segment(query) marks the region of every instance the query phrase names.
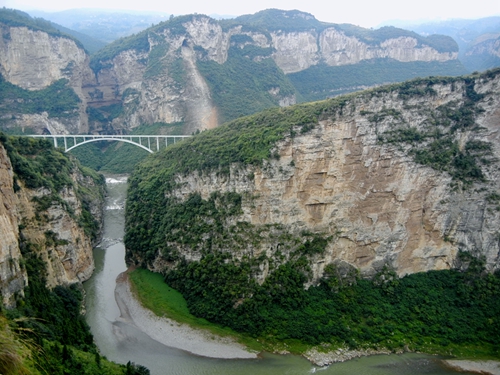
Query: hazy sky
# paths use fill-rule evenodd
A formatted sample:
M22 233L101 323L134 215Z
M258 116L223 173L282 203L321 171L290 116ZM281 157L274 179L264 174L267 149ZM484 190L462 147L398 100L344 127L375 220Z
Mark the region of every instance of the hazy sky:
M35 10L55 11L78 8L106 8L111 9L155 11L178 15L195 13L229 15L235 16L254 13L258 11L270 8L275 8L287 10L296 9L311 13L320 21L339 23L351 23L366 27L374 27L384 21L397 19L404 20L440 20L454 18L463 18L472 19L495 15L500 15L500 0L477 0L473 1L447 0L422 0L412 1L390 0L251 0L244 1L210 0L119 0L0 0L0 6L23 10Z

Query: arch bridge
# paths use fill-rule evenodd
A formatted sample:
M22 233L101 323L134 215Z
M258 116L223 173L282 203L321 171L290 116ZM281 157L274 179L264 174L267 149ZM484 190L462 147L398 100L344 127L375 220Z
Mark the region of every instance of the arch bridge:
M192 137L189 135L59 135L52 134L48 135L28 135L29 137L38 138L49 138L53 140L54 146L56 149L60 146L64 147L64 151L67 152L79 146L93 142L106 141L119 141L135 145L151 153L157 152L159 150L186 138Z

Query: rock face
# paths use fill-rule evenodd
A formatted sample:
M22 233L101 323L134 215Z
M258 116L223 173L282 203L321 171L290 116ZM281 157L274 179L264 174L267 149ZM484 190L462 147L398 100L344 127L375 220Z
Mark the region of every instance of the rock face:
M296 33L292 32L286 33L281 32L272 34L273 47L277 50L273 56L276 62L285 73L295 73L306 69L321 62L331 66L337 66L355 64L365 60L384 58L390 58L401 62L422 61L446 61L458 59L458 52L440 52L429 46L419 44L416 38L408 37L391 38L376 44L369 44L360 40L354 36L348 36L341 30L331 27L318 34L314 31Z
M31 30L26 27L9 27L0 39L0 46L1 50L0 61L1 73L7 81L26 89L33 90L39 90L46 87L59 79L65 78L70 81L72 87L81 88L82 83L92 79L92 73L88 66L89 58L85 51L76 45L74 41L68 38L51 36L45 32Z
M92 178L83 175L76 167L72 175L73 185L65 187L58 194L59 199L53 200L51 191L45 188L27 189L18 178L14 183L14 175L11 163L2 144L0 145L0 290L4 306L12 306L15 302L15 295L21 293L28 282L26 272L22 265L21 247L35 252L47 265L47 286L51 287L85 281L90 277L94 269L92 250L94 243L78 221L82 214L82 202L77 193L76 188L84 188L95 191L95 200L90 202L90 210L97 220L101 219L102 211L103 187ZM50 203L42 208L36 203L49 199Z
M305 231L332 237L323 256L316 258L311 266L315 279L321 277L325 266L331 263L354 266L368 277L388 265L400 275L424 271L447 269L457 266L459 252L464 251L484 260L489 271L500 268L500 168L500 74L497 69L496 74L447 81L415 83L411 86L413 94L408 94L404 86L370 91L344 98L340 108L320 119L312 130L303 134L297 130L295 137L287 136L275 146L279 159L266 162L260 167L233 165L227 178L218 171L177 175L171 195L183 201L197 192L205 200L213 193L237 192L242 196L242 214L234 218L234 223L245 222L261 228L271 225L278 225L297 235ZM279 240L271 240L253 249L232 255L240 257L265 253L274 261L278 261ZM457 158L449 165L418 161L437 153L432 147L448 147ZM479 170L467 169L474 180L463 177L466 169L454 170L466 158L473 158L477 149L490 150L478 156ZM189 260L197 260L202 255L178 245L183 257ZM466 115L463 108L469 108L474 114L470 123L459 125ZM410 131L420 135L405 138Z
M13 187L13 173L11 163L3 146L0 146L0 291L4 305L9 305L12 301L14 294L22 291L27 282L27 275L24 269L20 267L21 254L19 246L19 224L17 200Z
M230 48L235 45L234 38L247 38L239 47L253 46L260 49L273 51L271 55L262 54L253 57L257 62L270 57L285 74L302 71L320 63L332 66L356 64L364 60L387 58L403 62L420 61L448 61L457 59L458 52L440 52L428 45L422 44L415 38L409 37L386 38L379 43L368 43L346 33L334 26L318 31L312 28L307 31L273 31L268 33L259 31L246 31L245 25L236 23L228 28L223 28L220 23L206 16L186 16L174 26L168 23L150 29L147 36L149 48L141 51L127 49L110 59L98 60L104 67L97 73L97 84L86 88L88 101L97 106L107 105L119 102L123 97L124 114L113 121L112 126L116 129L123 127L133 128L144 123L165 122L186 122L185 133L212 128L218 125L217 109L213 101L213 95L197 66L198 61L212 61L222 65L228 61ZM281 96L279 89L273 91L277 104L284 106L295 103L295 96Z
M67 133L73 131L88 132L88 125L86 111L86 103L82 88L95 80L89 65L90 58L85 51L76 44L74 40L68 38L50 35L43 31L37 31L24 27L11 27L0 24L1 31L0 38L0 72L5 80L24 89L31 90L41 90L61 79L68 79L69 85L80 98L81 102L77 119L72 121L59 120L63 128L68 128ZM41 132L44 128L42 123L33 118L34 124Z
M206 52L206 58L222 64L227 58L230 34L222 32L222 27L210 18L194 16L182 24L183 33L175 32L167 27L151 30L147 37L148 49L140 52L132 49L123 51L111 59L99 61L106 67L97 72L97 84L85 88L88 102L95 106L123 103L124 109L123 114L112 122L113 129L134 128L142 124L160 122L168 123L185 122L184 133L191 133L197 130L211 129L218 125L217 110L212 101L212 95L206 81L198 70L196 47Z
M31 113L9 111L9 103L3 103L8 110L1 115L7 127L24 130L28 128L37 133L48 132L67 133L122 133L144 124L163 123L184 123L183 133L189 134L195 131L214 128L221 122L220 109L228 99L214 99L226 89L209 85L210 71L200 71L200 63L214 63L220 66L227 64L231 57L231 48L251 51L244 57L255 62L272 61L271 65L286 74L299 72L320 64L328 66L353 65L365 60L391 59L403 62L443 62L457 59L457 51L443 52L402 30L378 40L366 40L333 24L326 26L304 12L293 16L311 23L311 27L268 28L236 19L227 23L199 15L184 16L156 25L137 35L116 43L105 52L98 53L91 63L88 54L72 39L25 27L0 24L0 73L6 81L30 91L37 91L45 88L61 79L66 79L79 98L78 111L72 116L55 116L42 111ZM293 86L284 76L276 87L251 87L265 94L266 105L287 106L297 102ZM293 12L282 11L277 20L288 19Z

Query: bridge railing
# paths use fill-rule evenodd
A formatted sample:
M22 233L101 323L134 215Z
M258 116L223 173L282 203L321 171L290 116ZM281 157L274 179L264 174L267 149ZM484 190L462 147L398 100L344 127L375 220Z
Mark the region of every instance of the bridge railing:
M120 141L133 144L142 148L151 153L159 151L160 149L176 143L176 142L192 136L188 135L62 135L52 134L50 135L29 135L29 137L38 138L48 138L52 139L56 148L63 147L65 152L69 151L81 145L99 141Z

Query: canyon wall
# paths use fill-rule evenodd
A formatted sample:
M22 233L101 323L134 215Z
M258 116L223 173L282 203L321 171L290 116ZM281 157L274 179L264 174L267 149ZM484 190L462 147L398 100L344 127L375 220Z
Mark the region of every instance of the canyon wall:
M263 161L261 166L232 163L229 174L217 169L178 173L165 182L164 187L155 186L177 202L187 202L198 193L206 201L214 194L237 193L241 198L241 213L227 218L222 238L236 236L240 223L246 223L258 233L244 244L230 246L220 245L223 252L229 252L235 261L263 256L271 263L279 264L297 254L297 245L283 240L285 232L300 238L302 233L314 233L328 239L325 253L310 256L310 266L313 272L312 281L320 278L326 265L333 263L360 270L363 275L370 277L387 265L401 275L418 272L461 267L459 254L464 252L484 261L489 272L500 267L500 168L500 75L498 70L494 74L462 79L425 80L368 91L334 100L312 104L304 109L319 115L311 130L303 131L297 127L276 144L271 153L274 157ZM167 241L168 248L176 248L182 260L199 260L207 249L206 237L195 245L186 246L185 242ZM173 265L158 251L156 260L149 266L158 271ZM137 250L131 258L141 262L144 257ZM265 278L267 271L263 262L260 278ZM214 218L201 219L209 225ZM274 237L261 234L274 231ZM214 233L210 247L216 242ZM248 119L250 125L258 120ZM194 221L188 225L197 228Z
M212 128L229 119L252 113L273 106L287 106L297 103L297 92L285 74L300 72L316 66L337 67L380 59L388 59L400 62L444 62L457 61L457 53L452 47L441 51L426 39L395 28L382 37L375 37L375 31L361 29L350 33L338 25L321 23L306 13L281 11L274 24L262 24L236 19L229 22L218 21L203 15L180 16L154 26L140 33L110 44L91 58L79 43L67 36L54 34L28 26L15 26L0 21L0 73L5 81L31 92L43 90L63 79L78 98L70 109L52 103L38 104L35 109L28 105L37 100L24 95L17 98L7 96L0 105L0 117L4 127L16 132L76 134L95 133L126 133L137 127L156 123L181 124L183 134ZM312 26L279 28L279 23L291 17L307 18ZM242 57L253 62L244 68L253 71L239 74L231 64ZM247 78L244 84L237 82L242 76L254 74L254 79ZM233 107L242 107L241 111L225 108L234 99ZM220 71L222 76L214 81L212 76ZM245 98L246 89L254 92ZM232 86L229 97L223 95Z
M94 269L92 249L99 234L99 228L93 237L82 222L86 214L93 215L98 229L101 223L104 186L102 182L89 175L85 175L75 166L70 176L72 184L64 186L58 193L48 187L27 188L18 174L14 172L12 164L4 145L0 144L0 291L4 305L13 306L17 294L22 294L27 284L26 270L23 264L23 253L33 252L47 264L46 272L47 286L51 288L57 285L66 285L87 280L91 275Z

